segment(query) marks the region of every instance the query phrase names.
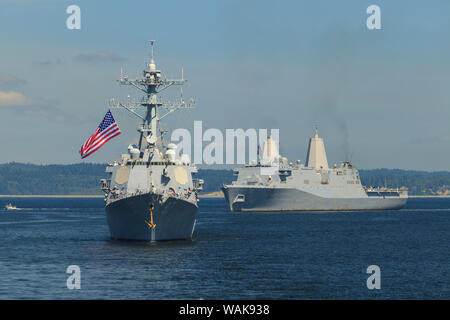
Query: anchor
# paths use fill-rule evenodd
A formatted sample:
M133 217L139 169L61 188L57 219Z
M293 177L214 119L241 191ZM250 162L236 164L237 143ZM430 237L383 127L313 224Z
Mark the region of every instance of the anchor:
M156 226L157 225L153 223L153 217L152 212L154 207L153 204L151 204L149 209L150 213L150 222L149 222L145 220L145 222L148 226L150 229L154 229Z

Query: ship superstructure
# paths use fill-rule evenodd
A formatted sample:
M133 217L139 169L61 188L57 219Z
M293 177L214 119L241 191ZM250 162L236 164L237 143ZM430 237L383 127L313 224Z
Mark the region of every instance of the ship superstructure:
M128 152L122 155L120 160L109 164L105 170L110 176L102 181L102 189L105 193L105 208L110 234L113 239L141 240L148 241L187 239L191 238L194 230L197 212L198 192L202 187L203 180L192 177L197 171L187 155L180 155L176 153L177 145L164 142L164 131L160 124L160 120L177 109L193 107L194 103L192 99L188 102L184 101L181 92L181 100L174 102L166 102L158 97L158 93L174 85L183 85L186 81L182 72L182 79L166 79L156 67L153 49L154 41L151 40L151 59L144 70L140 78L130 79L121 72L121 76L118 82L123 85L131 85L145 93L144 97L138 102L129 102L123 103L110 99L110 107L124 108L141 120L141 124L138 128L139 138L137 146L133 144L128 146ZM161 108L166 110L164 114L160 114Z
M350 162L346 161L339 166L329 167L326 155L323 139L319 137L317 128L314 137L310 138L306 160L304 166L298 159L295 164L289 163L288 159L279 155L270 137L265 144L264 149L270 146L270 156L265 150L262 159L255 164L251 164L234 170L237 180L228 185L222 186L225 197L231 211L304 211L327 210L333 211L350 210L367 210L400 209L405 205L408 197L408 191L405 187L396 189L384 187L375 188L362 186L358 170Z

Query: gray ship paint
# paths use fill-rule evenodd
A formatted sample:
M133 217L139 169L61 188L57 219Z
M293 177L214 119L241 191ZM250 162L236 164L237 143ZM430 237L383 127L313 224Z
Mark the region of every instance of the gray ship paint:
M401 209L405 204L408 197L408 190L404 188L397 189L385 188L367 188L362 186L357 168L353 166L348 162L343 162L340 166L328 167L323 140L319 137L316 129L316 134L309 142L306 166L298 161L295 165L289 164L287 159L277 154L271 158L277 161L269 161L263 159L257 163L233 170L238 179L230 185L224 185L222 189L229 207L231 211L313 211L318 210L327 211L372 210Z
M152 49L151 60L144 71L142 78L131 80L121 74L120 83L126 85L132 85L146 93L146 97L140 103L132 104L117 103L113 100L109 103L114 107L123 107L141 119L143 123L137 128L140 134L139 145L129 145L127 154L123 154L121 161L109 164L106 169L108 178L102 180L102 189L105 193L105 210L111 238L116 239L152 241L166 240L187 239L191 238L195 227L198 197L197 193L202 187L203 180L193 178L193 174L197 173L197 168L191 164L187 155L176 155L176 145L172 144L165 145L163 138L164 130L160 129L160 119L179 108L192 106L182 100L177 104L165 102L157 98L158 92L172 85L182 85L187 81L183 78L178 80L169 80L163 78L160 71L156 69L153 53L153 41L151 41ZM168 112L160 118L158 110L162 106L168 108ZM145 117L138 113L139 108L145 108Z

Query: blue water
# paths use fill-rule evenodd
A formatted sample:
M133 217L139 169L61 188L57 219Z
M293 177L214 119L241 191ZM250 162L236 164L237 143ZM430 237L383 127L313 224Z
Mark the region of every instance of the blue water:
M0 198L1 208L9 201L24 210L17 211L0 211L0 299L261 299L445 299L450 299L450 199L410 199L405 209L398 211L363 212L287 213L228 213L223 199L202 199L193 240L151 244L145 243L111 241L105 218L102 199L56 198ZM381 270L381 290L368 290L366 286L367 275L366 270L369 265L378 265ZM77 264L81 270L81 290L68 290L66 267Z

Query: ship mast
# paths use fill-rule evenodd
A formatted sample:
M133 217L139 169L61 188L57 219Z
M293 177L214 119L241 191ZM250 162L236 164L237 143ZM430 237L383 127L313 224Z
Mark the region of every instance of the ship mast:
M154 57L154 46L155 40L150 40L151 52L151 57L150 62L143 71L141 78L137 78L133 80L124 75L121 69L121 76L118 82L122 85L132 85L146 94L139 102L117 102L113 99L110 100L110 106L124 108L142 120L141 124L137 129L140 134L139 143L139 148L141 151L146 148L154 148L159 141L162 145L164 131L162 130L158 136L158 127L159 121L171 113L181 108L191 108L196 104L192 98L188 102L184 101L181 88L180 100L172 101L164 101L157 95L162 91L173 85L184 85L187 81L184 77L184 72L182 68L182 79L167 79L162 76L161 71L156 68ZM158 108L163 108L167 110L165 114L159 117ZM145 109L145 115L142 115L136 111L139 109Z

